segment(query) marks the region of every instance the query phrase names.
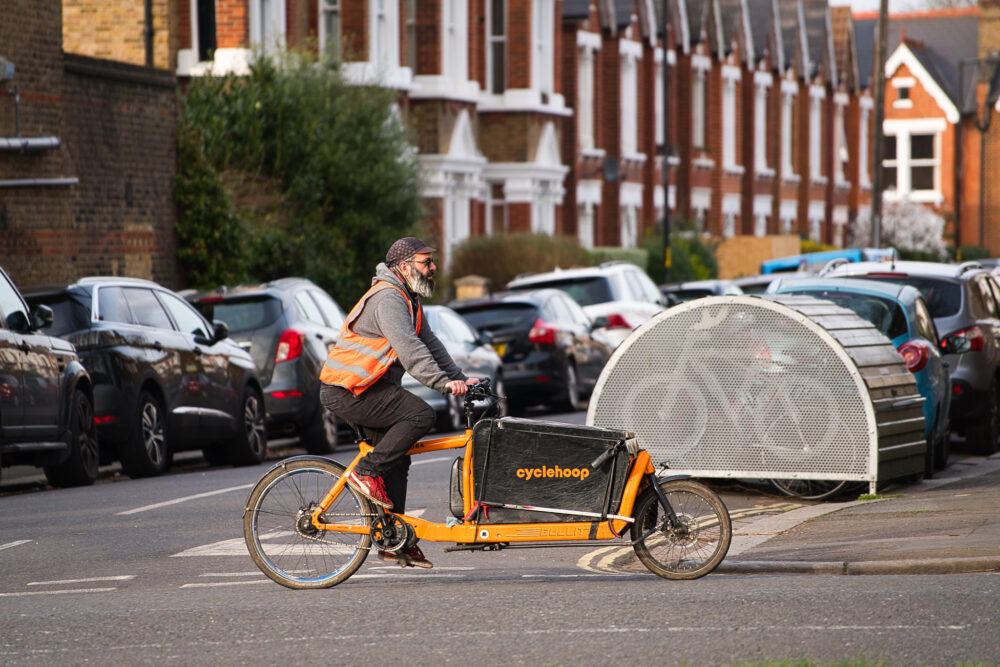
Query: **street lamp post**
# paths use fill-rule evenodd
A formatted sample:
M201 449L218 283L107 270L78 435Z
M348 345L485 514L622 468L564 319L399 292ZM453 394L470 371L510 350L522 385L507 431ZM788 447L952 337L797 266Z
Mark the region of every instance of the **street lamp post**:
M663 243L664 283L669 283L671 279L671 242L670 238L672 226L670 206L670 160L671 150L669 134L669 51L668 22L669 0L662 0L663 51L662 72L662 122L663 142L662 175L664 187L664 208L662 229Z

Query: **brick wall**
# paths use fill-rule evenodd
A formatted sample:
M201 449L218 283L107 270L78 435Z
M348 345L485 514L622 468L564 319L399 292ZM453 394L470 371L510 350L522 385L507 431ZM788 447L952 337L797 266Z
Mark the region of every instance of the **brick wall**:
M0 248L0 261L19 285L66 283L87 275L111 274L150 278L172 287L179 287L172 182L175 163L176 81L170 72L61 53L62 28L59 1L12 0L18 24L0 23L0 39L5 56L17 64L15 80L21 92L21 137L58 137L59 148L30 152L0 151ZM0 96L0 136L13 137L12 99ZM76 184L58 185L59 179L79 179ZM33 183L11 186L13 181Z
M63 46L66 52L119 61L139 65L145 65L146 42L145 37L145 2L141 0L62 0L63 12ZM170 21L168 11L168 0L152 0L153 36L153 67L170 68Z

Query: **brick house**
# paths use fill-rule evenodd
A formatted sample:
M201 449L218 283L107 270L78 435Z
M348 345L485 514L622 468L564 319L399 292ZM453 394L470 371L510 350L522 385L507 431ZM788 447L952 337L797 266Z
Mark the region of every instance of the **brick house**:
M446 257L457 242L484 234L526 231L573 235L584 245L633 245L658 225L668 204L673 215L721 239L801 235L837 246L852 241L852 221L870 213L874 129L873 80L874 19L819 0L504 0L152 0L148 16L137 3L120 0L62 0L66 20L61 35L67 52L172 70L182 80L210 72L244 71L257 49L268 51L312 45L341 52L345 72L356 81L377 82L398 91L399 111L416 130L429 223ZM996 205L989 182L982 198L976 183L1000 148L995 132L975 129L976 94L991 110L996 98L985 84L968 85L963 97L952 91L961 59L989 54L980 12L976 9L891 18L885 130L897 152L882 172L896 177L885 197L914 196L950 216L962 242L1000 243L988 220ZM925 178L934 179L934 189L911 187ZM910 95L910 107L896 103L901 90ZM664 110L663 74L669 82ZM938 45L947 34L952 47Z
M151 278L176 287L180 275L176 261L175 210L171 186L176 162L176 78L170 71L65 52L61 5L58 0L9 0L3 4L7 18L0 22L0 56L14 64L13 78L0 82L0 262L19 285L67 283L85 275L120 274Z

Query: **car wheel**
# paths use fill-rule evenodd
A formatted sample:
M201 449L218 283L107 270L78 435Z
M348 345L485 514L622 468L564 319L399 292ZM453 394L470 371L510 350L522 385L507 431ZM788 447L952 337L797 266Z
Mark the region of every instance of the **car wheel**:
M265 458L267 446L267 440L264 422L264 404L260 393L252 387L247 387L244 391L237 420L237 432L230 444L230 460L233 465L252 465L262 462Z
M991 455L997 451L997 440L1000 433L1000 389L995 378L990 387L986 412L976 423L967 428L967 441L972 453L985 456Z
M951 439L950 426L947 421L939 434L939 440L938 445L935 449L934 454L934 466L935 470L943 470L947 467L950 454L950 443Z
M461 431L465 429L465 425L464 405L463 400L448 393L446 396L446 409L437 415L437 422L436 429L439 431Z
M337 421L335 416L317 401L317 409L309 425L302 432L300 436L301 443L308 453L316 455L322 455L332 453L337 449L339 438Z
M565 384L563 388L562 393L556 405L557 408L567 412L573 412L581 410L583 405L580 395L580 387L575 365L572 361L568 361L565 368Z
M82 390L75 390L72 398L68 428L69 436L69 458L60 464L43 468L50 485L62 487L90 485L97 479L99 464L99 450L94 419L94 409L90 399Z
M129 477L138 478L160 475L170 469L171 455L166 430L166 412L160 399L149 391L143 390L139 394L133 428L130 437L119 449L119 457L123 470Z

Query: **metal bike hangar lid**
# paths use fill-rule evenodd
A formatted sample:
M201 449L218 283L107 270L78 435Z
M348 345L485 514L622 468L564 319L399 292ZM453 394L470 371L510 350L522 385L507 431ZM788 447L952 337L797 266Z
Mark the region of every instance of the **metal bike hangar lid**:
M601 374L590 401L586 424L634 430L639 444L649 452L655 465L665 461L673 471L702 477L878 480L880 445L905 450L904 462L892 470L892 476L917 471L916 451L922 447L924 423L915 381L889 340L869 322L832 302L799 295L705 297L665 310L634 331L615 351ZM904 423L901 433L895 433L895 424Z

